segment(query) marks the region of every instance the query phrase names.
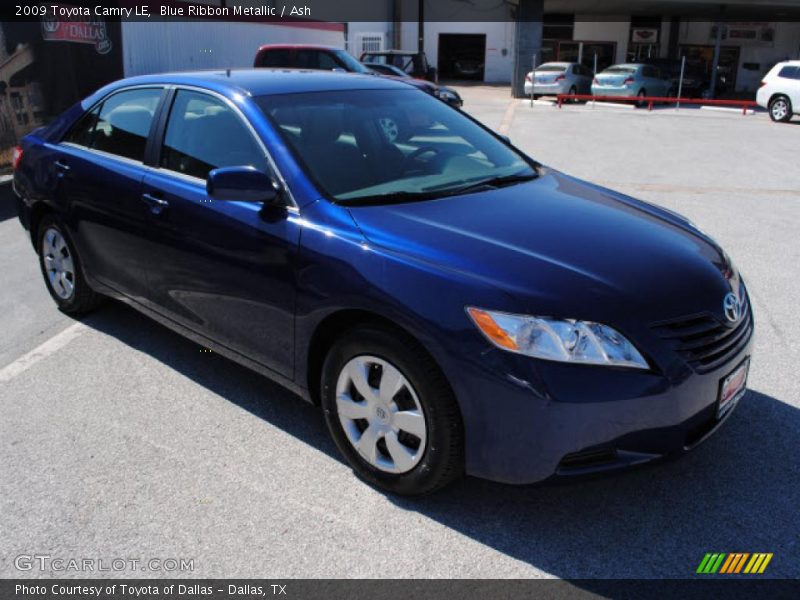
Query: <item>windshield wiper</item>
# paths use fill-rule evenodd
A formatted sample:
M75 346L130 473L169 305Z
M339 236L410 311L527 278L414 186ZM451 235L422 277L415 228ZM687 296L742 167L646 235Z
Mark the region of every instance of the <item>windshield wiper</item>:
M497 188L524 182L538 178L539 174L534 171L529 173L500 176L480 180L456 187L451 187L452 183L424 188L420 192L399 191L376 195L364 196L338 200L338 204L356 206L411 202L423 200L427 200L472 192L486 187Z
M485 188L497 188L524 182L535 179L539 176L535 171L530 173L509 175L492 177L472 182L465 185L450 188L445 186L435 186L423 189L428 192L436 190L444 193L444 195L455 195L469 192Z

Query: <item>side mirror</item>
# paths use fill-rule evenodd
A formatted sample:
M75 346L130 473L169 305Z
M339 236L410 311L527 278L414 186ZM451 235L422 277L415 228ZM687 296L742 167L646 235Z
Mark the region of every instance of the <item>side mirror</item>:
M266 204L273 203L280 195L280 187L271 176L251 166L238 166L234 167L225 167L214 169L209 173L206 184L207 193L210 198L220 201L231 201L260 202Z
M506 135L498 134L499 138L505 142L507 144L511 145L511 141L510 137Z

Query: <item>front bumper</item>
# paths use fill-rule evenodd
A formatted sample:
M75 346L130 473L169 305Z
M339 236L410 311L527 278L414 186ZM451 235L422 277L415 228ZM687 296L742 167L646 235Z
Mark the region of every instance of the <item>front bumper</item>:
M717 420L717 403L720 381L751 355L752 335L746 345L723 365L711 372L697 374L687 364L669 374L538 361L498 350L482 355L483 368L463 369L454 386L464 416L466 439L466 470L471 475L500 482L521 484L538 482L554 476L569 476L621 468L681 454L692 449L717 429L733 411L735 406Z

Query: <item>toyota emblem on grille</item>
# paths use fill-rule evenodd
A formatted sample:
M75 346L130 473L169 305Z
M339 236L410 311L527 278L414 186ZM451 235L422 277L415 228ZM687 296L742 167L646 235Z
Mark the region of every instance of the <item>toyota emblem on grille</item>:
M738 297L733 293L727 293L723 300L723 310L727 319L732 322L737 322L741 316L741 303Z

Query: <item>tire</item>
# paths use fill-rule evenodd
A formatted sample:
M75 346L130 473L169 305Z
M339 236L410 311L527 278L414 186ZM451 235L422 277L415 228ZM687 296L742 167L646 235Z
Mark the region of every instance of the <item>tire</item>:
M427 353L417 342L407 336L372 326L364 325L349 331L333 344L323 364L321 379L321 401L327 426L336 445L358 476L385 491L403 495L419 495L431 493L445 486L463 473L464 454L463 427L459 408L448 382ZM391 386L382 396L379 391L383 383ZM402 421L396 416L399 412L405 413ZM361 395L359 388L367 392Z
M768 109L770 117L774 122L787 122L791 120L793 114L793 110L790 99L782 94L771 99L769 103Z
M83 273L81 262L74 244L62 223L55 215L49 214L44 216L39 224L36 240L40 267L48 291L60 310L70 315L84 314L96 308L102 301L103 297L91 289Z
M647 94L645 89L641 89L637 94L637 98L640 99L636 101L636 105L638 108L642 108L646 106L646 103L642 98L646 97Z
M577 93L577 88L574 86L573 86L569 89L568 94L571 95L576 95ZM576 99L571 99L572 102L577 104L579 101Z

